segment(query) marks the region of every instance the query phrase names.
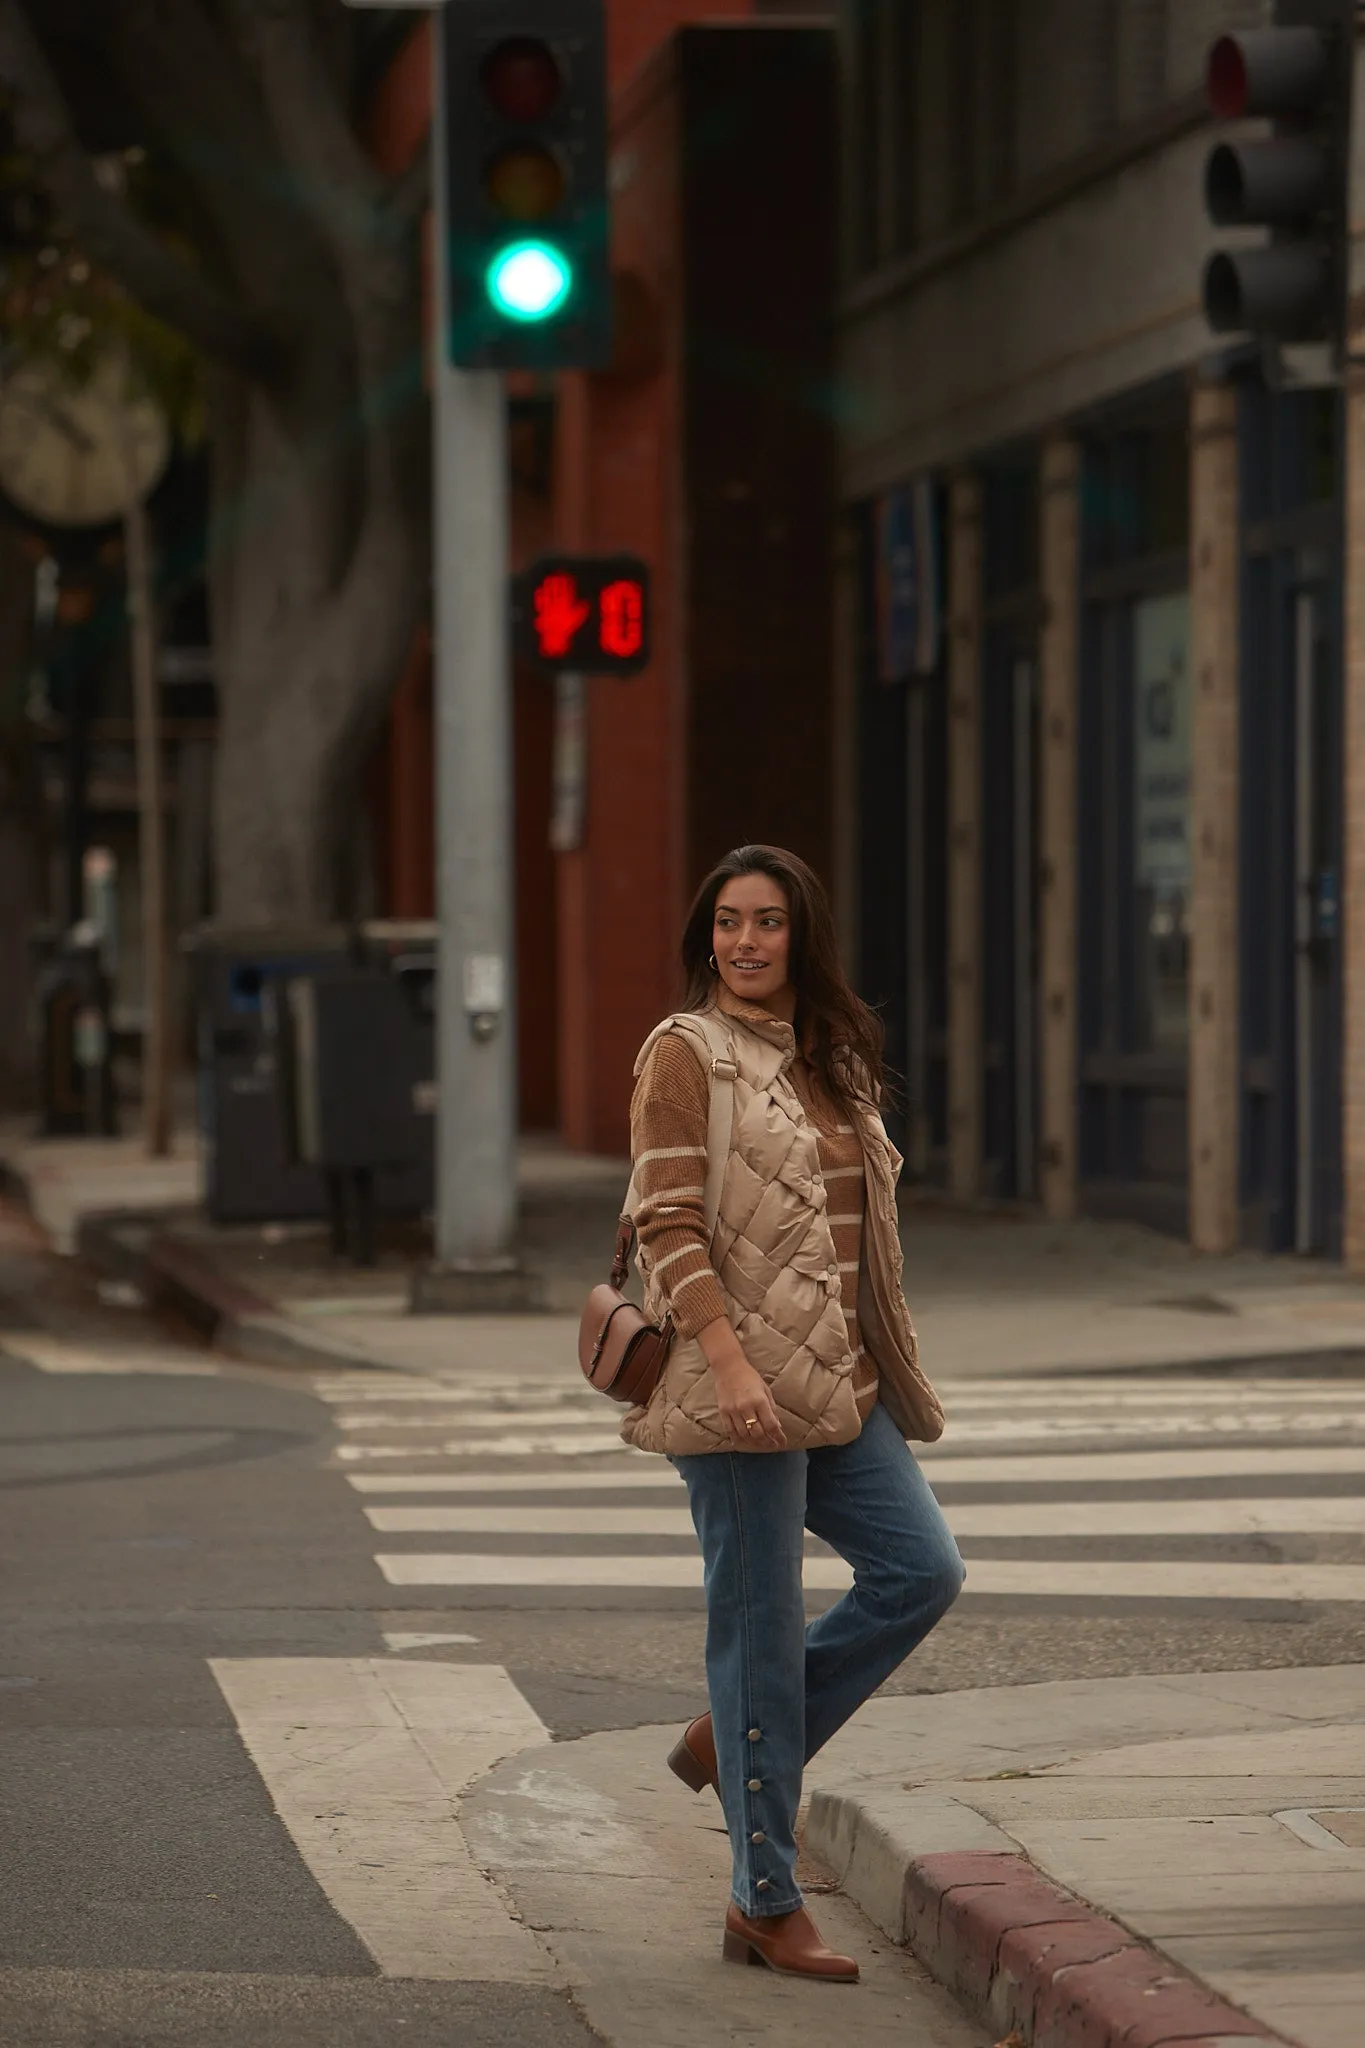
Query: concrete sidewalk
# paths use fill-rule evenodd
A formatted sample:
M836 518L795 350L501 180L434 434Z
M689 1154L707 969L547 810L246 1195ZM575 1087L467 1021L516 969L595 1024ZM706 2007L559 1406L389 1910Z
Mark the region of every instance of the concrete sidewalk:
M907 1287L930 1371L948 1377L1138 1368L1201 1369L1310 1360L1315 1371L1365 1372L1365 1287L1328 1262L1243 1254L1214 1260L1137 1225L1084 1220L1062 1225L1014 1212L963 1212L911 1191L902 1210ZM213 1227L201 1215L202 1179L195 1135L181 1131L170 1160L147 1160L136 1141L33 1141L21 1127L0 1127L0 1182L23 1196L59 1251L82 1251L105 1269L178 1303L229 1352L263 1361L305 1366L353 1363L417 1371L442 1364L452 1343L447 1318L407 1314L410 1277L430 1248L420 1223L388 1229L377 1268L362 1272L331 1259L321 1224ZM570 1153L543 1140L522 1145L520 1173L524 1257L543 1287L545 1356L564 1356L564 1318L575 1317L588 1288L606 1273L626 1163Z
M1249 2034L1291 2041L1303 2048L1358 2048L1365 2035L1365 1665L1048 1684L873 1701L810 1767L806 1845L838 1875L847 1893L1001 2035L1032 2048L1229 2048Z

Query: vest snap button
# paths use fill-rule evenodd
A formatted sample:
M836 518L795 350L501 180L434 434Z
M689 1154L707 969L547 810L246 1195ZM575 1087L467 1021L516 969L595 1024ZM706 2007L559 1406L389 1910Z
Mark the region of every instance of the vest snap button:
M766 1834L762 1831L755 1831L751 1836L751 1842L756 1845L763 1845L766 1841Z
M752 1792L756 1792L762 1789L762 1781L757 1778L752 1778L748 1781L747 1788Z
M761 1739L761 1730L755 1726L748 1731L748 1740L755 1743Z

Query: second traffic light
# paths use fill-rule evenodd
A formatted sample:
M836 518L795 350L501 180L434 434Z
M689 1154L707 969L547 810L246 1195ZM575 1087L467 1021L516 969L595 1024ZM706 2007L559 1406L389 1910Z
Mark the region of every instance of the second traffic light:
M1349 155L1355 0L1277 0L1276 25L1222 36L1210 48L1206 89L1212 113L1223 121L1267 116L1272 126L1264 137L1221 141L1210 152L1205 171L1205 201L1210 220L1219 227L1266 226L1270 239L1258 246L1214 251L1204 272L1204 305L1209 324L1218 333L1246 332L1269 344L1324 342L1341 349L1349 227Z
M611 358L604 0L452 0L441 13L445 98L447 230L450 291L448 355L463 367L553 368L602 366Z

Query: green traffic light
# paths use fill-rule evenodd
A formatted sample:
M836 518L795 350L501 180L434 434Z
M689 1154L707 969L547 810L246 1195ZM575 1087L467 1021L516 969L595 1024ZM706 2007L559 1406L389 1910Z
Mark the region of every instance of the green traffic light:
M541 240L520 240L501 249L487 268L486 285L492 304L502 313L525 324L547 319L562 307L574 283L572 265L562 252Z

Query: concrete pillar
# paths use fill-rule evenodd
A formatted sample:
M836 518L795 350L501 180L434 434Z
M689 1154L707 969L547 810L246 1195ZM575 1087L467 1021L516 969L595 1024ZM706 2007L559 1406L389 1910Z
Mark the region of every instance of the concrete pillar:
M1040 574L1043 602L1040 660L1039 978L1040 1192L1045 1214L1058 1220L1073 1217L1077 1204L1077 1108L1079 1091L1077 1009L1077 751L1080 603L1080 449L1071 437L1057 433L1043 444L1040 481Z
M982 1152L983 1045L982 994L982 767L981 744L982 650L982 552L980 484L975 476L963 470L952 479L949 518L948 950L949 954L948 1036L949 1188L955 1198L969 1201L979 1193Z
M1365 371L1358 367L1347 371L1345 406L1344 725L1343 1026L1343 1074L1344 1260L1351 1273L1365 1276ZM1354 306L1349 345L1357 358L1365 354L1365 306Z
M1192 853L1189 1049L1189 1195L1191 1243L1196 1250L1226 1254L1239 1241L1240 1096L1238 878L1239 840L1239 541L1237 392L1227 383L1200 382L1192 389L1190 565L1192 707L1190 825Z

